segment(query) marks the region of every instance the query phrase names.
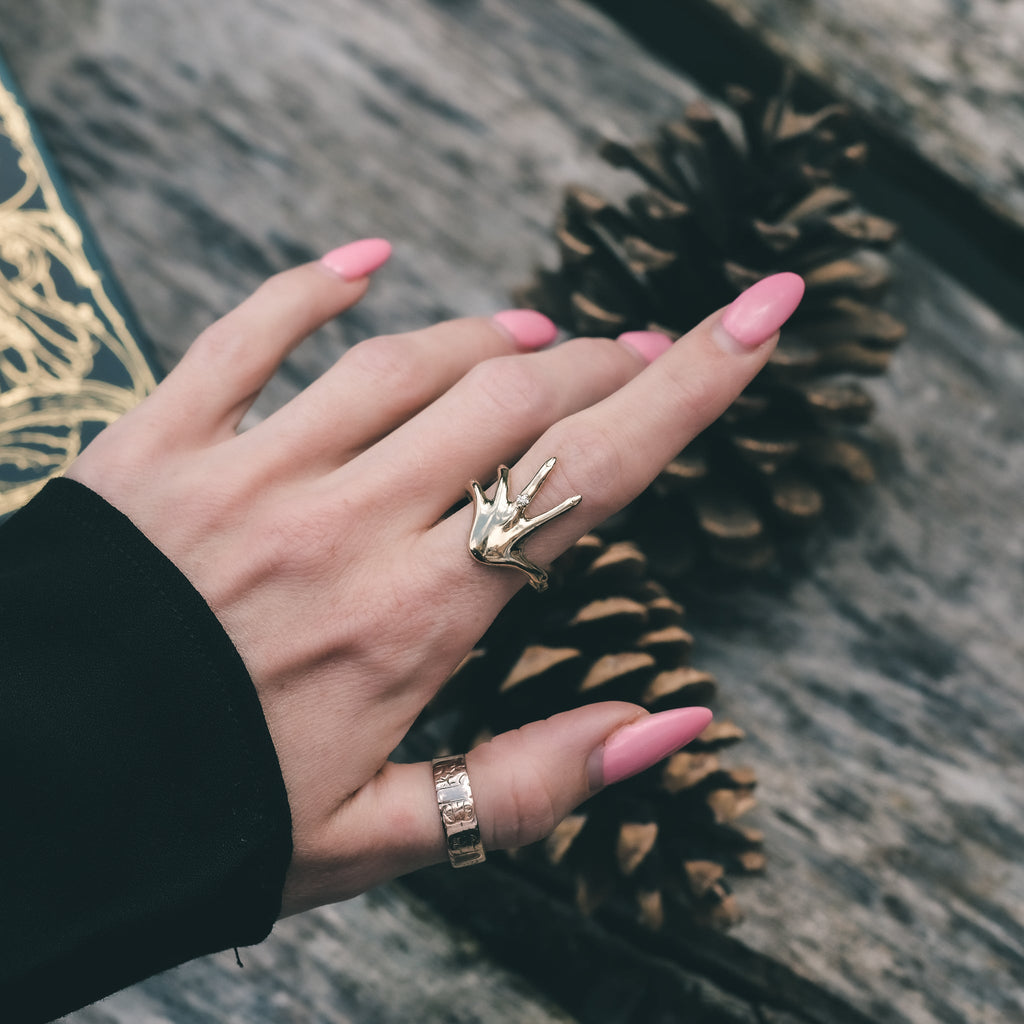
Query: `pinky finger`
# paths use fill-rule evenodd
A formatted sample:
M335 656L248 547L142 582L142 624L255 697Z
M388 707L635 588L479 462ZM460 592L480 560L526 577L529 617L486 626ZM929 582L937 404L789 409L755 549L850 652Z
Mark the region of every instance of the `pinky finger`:
M388 260L392 248L384 239L365 239L334 249L318 261L283 271L266 280L253 294L202 333L154 396L177 422L204 440L232 434L246 411L289 353L307 336L335 316L354 305L366 292L369 276Z

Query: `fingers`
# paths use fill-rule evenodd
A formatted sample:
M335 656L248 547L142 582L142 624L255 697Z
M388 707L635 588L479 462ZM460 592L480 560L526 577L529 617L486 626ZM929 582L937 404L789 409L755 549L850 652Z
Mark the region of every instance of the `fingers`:
M444 395L377 444L372 451L374 465L367 468L379 481L382 468L387 475L382 486L385 491L401 495L403 506L395 510L393 520L419 531L431 525L465 494L466 485L472 477L486 484L493 478L499 463L512 460L525 450L545 427L602 399L634 377L646 364L630 348L604 338L581 338L533 355L528 360L515 356L480 361ZM338 486L353 487L351 474L342 474Z
M358 301L367 289L369 276L387 261L392 248L384 239L363 239L327 253L320 261L299 266L271 277L240 305L203 332L154 396L165 414L172 418L179 430L198 436L230 436L249 406L288 354L310 333Z
M778 274L755 285L724 310L715 313L673 345L630 382L597 403L554 423L511 470L509 493L515 496L550 456L558 460L540 494L530 504L531 519L576 494L583 495L580 505L546 526L528 541L529 558L543 564L637 496L678 452L728 408L768 360L779 327L792 314L802 296L803 282L796 274ZM429 556L445 566L450 577L453 556L469 590L457 589L481 615L493 616L524 579L520 573L490 571L463 555L472 520L472 508L465 508L436 526L424 539Z
M529 310L508 310L488 318L478 317L450 321L405 334L372 338L353 347L328 371L291 402L248 433L248 443L279 461L290 462L302 457L311 469L334 469L413 416L460 380L476 364L495 357L509 356L545 346L555 339L557 328L547 317Z
M630 777L659 762L699 735L711 720L711 712L703 708L678 709L651 715L633 704L606 702L574 709L499 736L467 753L466 760L484 851L523 846L547 836L570 811L601 788ZM342 806L318 847L297 848L286 884L282 916L322 903L350 897L373 885L428 864L448 859L430 764L390 764Z
M554 425L525 456L519 473L512 471L513 484L533 473L532 465L555 454L560 457L547 488L547 502L556 503L562 489L583 495L582 515L571 526L566 516L548 530L584 531L600 523L642 491L675 455L717 418L733 403L768 360L779 327L798 305L804 285L797 275L781 274L744 293L735 305L706 319L635 380L600 403ZM537 553L544 557L541 534ZM748 311L750 303L758 310L757 317ZM725 329L727 322L742 338ZM772 300L765 304L765 290ZM550 538L559 551L557 538Z

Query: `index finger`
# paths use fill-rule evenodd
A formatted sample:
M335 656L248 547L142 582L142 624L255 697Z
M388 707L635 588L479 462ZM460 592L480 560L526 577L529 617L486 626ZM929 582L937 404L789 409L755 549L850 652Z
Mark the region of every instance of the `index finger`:
M529 542L529 558L542 563L550 562L584 534L634 499L687 444L720 416L735 400L769 360L780 327L791 316L802 298L805 284L797 274L783 273L764 279L698 325L629 382L599 402L550 426L510 472L509 495L517 494L552 455L558 460L542 491L530 503L531 518L540 515L574 495L582 495L580 506L541 529ZM523 574L491 571L464 557L473 509L463 509L434 528L442 552L459 548L460 580L469 577L475 598L483 591L492 593L497 607L524 582Z
M553 425L531 448L511 476L512 485L523 485L535 470L530 467L554 455L559 458L546 491L552 505L570 494L581 494L588 508L581 516L563 519L564 538L553 528L538 537L533 550L543 559L550 548L559 554L573 533L584 534L634 499L681 450L728 409L769 360L781 325L793 314L803 295L804 282L797 274L785 273L766 278L746 291L732 304L708 317L628 383L599 403ZM530 511L541 513L547 505L537 502Z

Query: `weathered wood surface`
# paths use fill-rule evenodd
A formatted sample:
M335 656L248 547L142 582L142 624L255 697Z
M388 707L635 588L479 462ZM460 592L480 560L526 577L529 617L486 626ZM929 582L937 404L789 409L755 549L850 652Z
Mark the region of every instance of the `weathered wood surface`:
M710 984L735 989L746 956L761 966L760 987L797 992L784 974L764 973L773 959L873 1021L986 1024L1024 1018L1024 742L1022 738L1024 567L1024 337L906 246L895 253L902 279L892 301L912 331L888 378L875 384L884 473L879 484L813 545L805 571L738 590L708 591L690 607L699 663L722 682L721 710L749 730L741 753L759 772L769 873L738 888L748 918L721 948L738 969ZM549 226L566 180L613 188L620 180L593 155L595 137L608 130L639 138L696 91L690 82L655 62L611 24L574 0L378 0L270 0L241 6L222 0L143 6L131 0L0 0L0 40L144 325L170 364L202 325L237 301L267 273L360 235L385 234L396 242L395 258L358 311L298 352L260 404L263 413L285 400L351 341L458 313L500 309L537 259L551 257ZM283 924L240 973L229 954L185 967L69 1017L76 1024L139 1021L562 1020L528 981L501 973L436 916L425 920L402 888L380 894ZM560 993L581 1020L638 1021L630 1001L571 999ZM642 949L616 979L622 987L664 975L667 960ZM800 1020L793 1007L756 1016L751 1004L772 1006L755 992L740 995L727 1020ZM459 909L469 926L502 934L484 895ZM509 923L507 959L532 972L523 936ZM459 992L455 1012L442 1013L438 974ZM805 1019L835 1024L842 1016L809 999ZM593 986L615 987L615 957L609 956Z
M240 951L244 969L239 969L231 952L191 962L64 1018L68 1024L215 1024L404 1024L434 1022L470 1024L490 1019L524 1024L571 1024L572 1018L517 977L488 958L470 936L451 930L443 919L396 887L383 887L340 906L286 920L277 926L273 940L256 947ZM500 1016L488 1017L491 1007L500 1007Z
M896 136L983 199L994 210L1024 228L1024 3L1019 0L916 0L845 3L840 0L706 0L810 75L826 82Z

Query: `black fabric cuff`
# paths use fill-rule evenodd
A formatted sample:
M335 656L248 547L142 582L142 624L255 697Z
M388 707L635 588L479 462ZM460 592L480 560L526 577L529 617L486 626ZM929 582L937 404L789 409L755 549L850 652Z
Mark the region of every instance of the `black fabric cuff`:
M276 920L291 850L291 823L284 783L259 700L242 660L211 610L182 573L122 514L86 487L58 478L0 529L0 1015L19 1022L44 1021L197 955L261 941Z

